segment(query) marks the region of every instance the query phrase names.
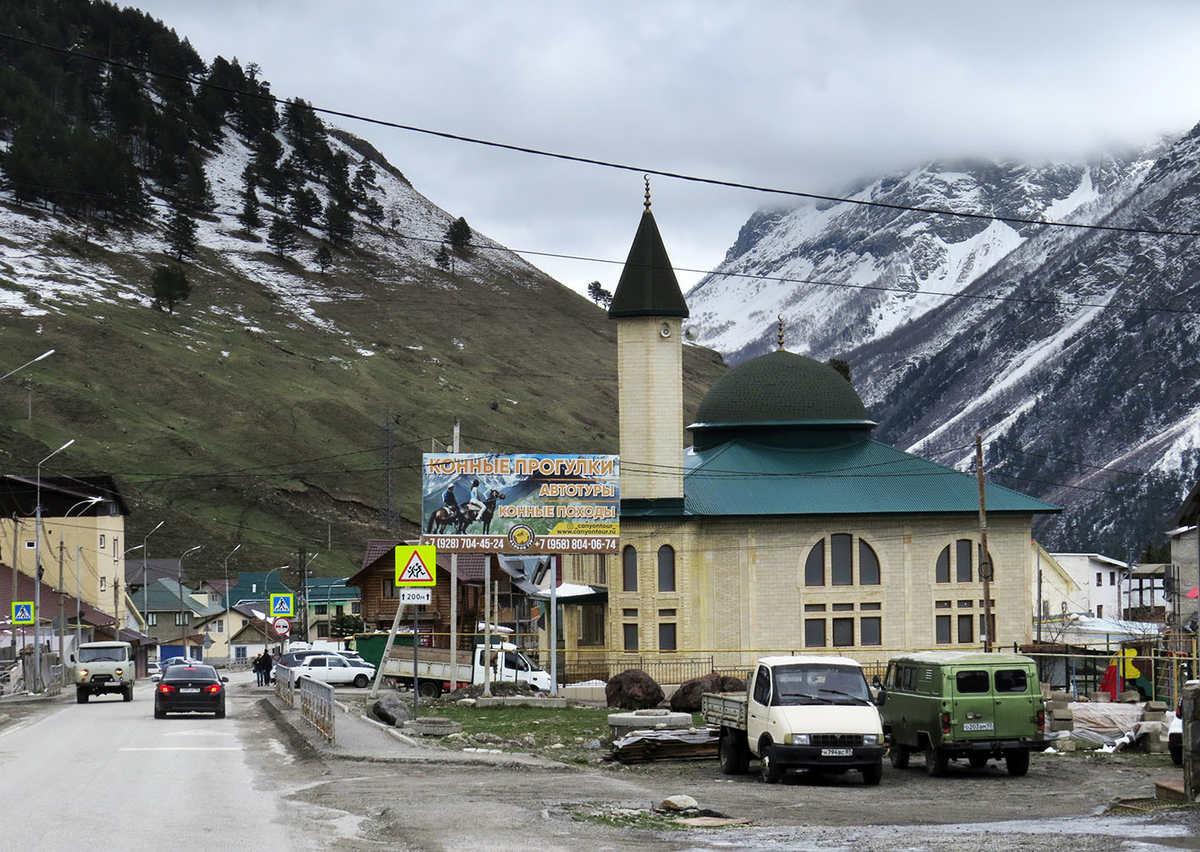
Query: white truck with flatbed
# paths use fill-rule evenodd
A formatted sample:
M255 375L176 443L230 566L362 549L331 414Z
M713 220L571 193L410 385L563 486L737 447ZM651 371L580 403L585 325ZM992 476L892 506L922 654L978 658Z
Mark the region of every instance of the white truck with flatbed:
M486 646L477 644L473 652L465 651L452 652L444 648L418 648L416 680L418 694L424 698L435 698L459 685L484 684L487 661ZM493 644L490 682L526 682L544 693L551 690L550 674L536 666L512 643ZM401 685L412 686L414 682L413 649L394 645L391 653L383 662L383 676L394 679Z
M866 785L878 784L882 776L883 731L879 713L873 702L860 663L845 657L808 655L766 657L757 661L744 693L705 694L702 698L702 712L707 724L720 730L719 749L721 770L726 774L745 774L752 757L759 758L761 778L769 783L778 783L789 768L832 773L859 770Z

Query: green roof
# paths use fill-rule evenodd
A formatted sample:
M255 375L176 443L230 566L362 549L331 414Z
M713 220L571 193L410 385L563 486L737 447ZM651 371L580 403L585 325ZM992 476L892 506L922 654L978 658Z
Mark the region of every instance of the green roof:
M691 450L685 454L684 509L687 515L716 516L745 515L809 515L950 514L978 512L978 485L975 477L871 440L866 439L837 447L801 449L774 447L734 440L704 451ZM985 488L988 514L1028 514L1060 511L1059 507L989 482Z
M653 216L647 208L643 214L608 312L610 318L629 317L688 317L689 312Z

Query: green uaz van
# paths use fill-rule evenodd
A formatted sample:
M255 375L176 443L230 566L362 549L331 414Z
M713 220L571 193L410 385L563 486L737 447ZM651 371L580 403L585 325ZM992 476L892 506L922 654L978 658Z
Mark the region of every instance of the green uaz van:
M926 770L932 776L943 776L951 759L966 758L974 768L984 767L990 758L1004 758L1009 775L1022 776L1028 771L1030 750L1044 748L1045 712L1034 659L1018 654L967 652L922 652L891 658L877 701L894 768L906 768L912 751L924 752Z

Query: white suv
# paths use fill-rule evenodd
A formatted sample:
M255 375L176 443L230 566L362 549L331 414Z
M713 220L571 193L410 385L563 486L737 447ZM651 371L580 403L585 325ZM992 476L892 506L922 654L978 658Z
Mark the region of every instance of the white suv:
M353 665L339 654L316 654L299 659L292 668L296 677L305 676L329 684L352 684L356 687L366 687L375 674L375 668Z

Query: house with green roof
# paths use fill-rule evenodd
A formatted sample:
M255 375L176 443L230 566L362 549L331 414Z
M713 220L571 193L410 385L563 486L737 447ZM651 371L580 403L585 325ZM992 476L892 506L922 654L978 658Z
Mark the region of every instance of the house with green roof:
M684 448L682 377L683 321L689 315L648 202L608 314L617 323L621 483L621 550L616 567L596 556L568 556L568 578L608 576L607 647L612 650L664 656L704 654L721 666L743 667L765 652L837 652L871 663L897 651L932 648L979 650L986 635L994 647L1031 641L1035 552L1030 530L1034 516L1058 507L993 483L986 483L987 558L982 551L977 477L888 446L871 437L876 426L850 382L827 363L786 351L781 330L778 350L738 365L715 382L688 426L692 446ZM569 613L564 637L569 653L573 646ZM984 597L984 576L990 564L989 607Z

